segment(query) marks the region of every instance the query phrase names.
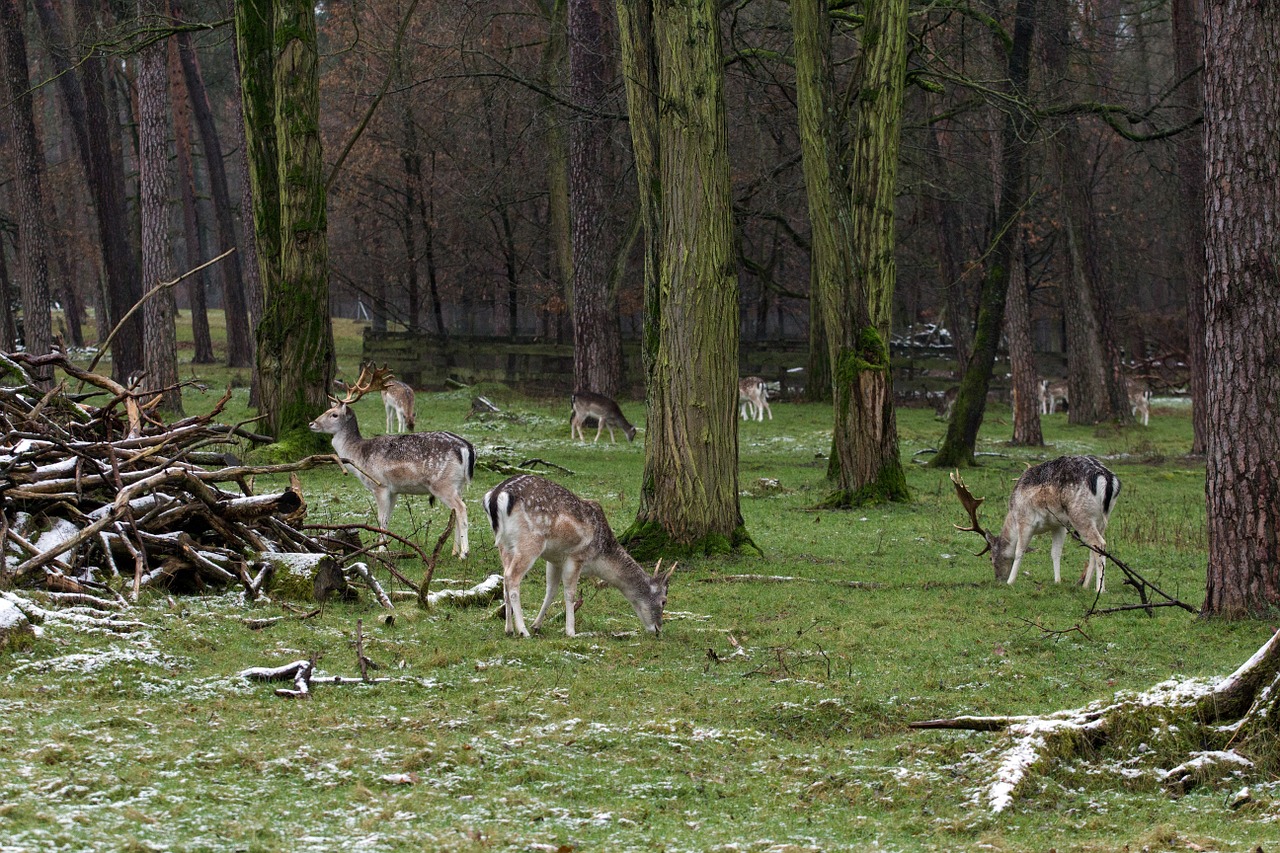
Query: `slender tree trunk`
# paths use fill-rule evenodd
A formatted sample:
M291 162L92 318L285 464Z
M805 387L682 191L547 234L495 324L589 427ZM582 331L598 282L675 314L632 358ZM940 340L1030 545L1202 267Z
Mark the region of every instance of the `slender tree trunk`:
M1205 7L1205 122L1207 275L1206 361L1210 418L1207 454L1207 518L1209 555L1204 613L1227 616L1262 615L1280 605L1280 375L1275 354L1280 335L1280 267L1280 231L1262 224L1280 222L1280 186L1273 169L1280 150L1280 6L1236 0L1207 0Z
M608 291L610 248L607 244L606 192L609 175L609 120L600 115L612 75L612 59L608 50L606 0L568 0L567 29L570 72L569 80L577 111L569 125L569 159L568 182L572 236L572 275L573 291L575 388L616 397L621 387L621 346L619 320Z
M545 145L548 176L548 216L551 245L550 252L560 297L551 304L550 312L555 314L557 323L557 342L563 342L566 315L571 315L573 308L573 244L570 214L569 151L565 129L565 111L555 98L546 93L540 97L539 113L545 122ZM567 25L568 0L553 0L549 4L548 34L540 61L540 74L548 93L562 91L568 64Z
M730 178L727 156L718 3L710 0L651 6L643 0L619 0L626 81L643 216L647 227L648 260L646 302L654 310L646 319L645 349L649 411L639 513L624 539L639 556L683 550L696 553L727 552L747 540L738 503L737 458L738 288L733 261Z
M1017 242L1016 223L1025 198L1026 157L1031 124L1024 106L1029 75L1030 51L1035 25L1035 0L1017 0L1012 43L1008 59L1008 93L1013 97L1007 108L1002 132L1000 173L1002 177L996 220L997 234L992 260L986 272L981 292L973 351L964 373L942 447L930 464L936 468L973 465L977 438L985 412L986 398L1002 326L1011 266L1014 262Z
M12 284L8 269L4 244L4 237L0 233L0 351L7 352L12 352L16 350L18 341L12 307L14 300Z
M223 152L196 51L189 32L181 32L176 35L179 56L197 132L204 152L218 240L218 254L237 246L233 209ZM251 322L254 316L249 306L240 253L236 253L218 263L217 273L221 281L227 340L226 364L230 367L248 367L255 363L255 343ZM182 8L179 0L169 0L174 19L182 20Z
M953 200L928 193L924 203L937 229L938 274L944 288L944 305L947 328L950 334L957 361L962 366L967 364L972 353L973 329L973 308L968 279L960 263L960 249L958 243L961 226ZM943 131L938 123L926 131L926 146L931 167L936 175L945 174L949 167L944 157L941 135Z
M1043 446L1043 439L1041 429L1039 403L1039 375L1036 367L1031 337L1030 308L1024 244L1019 235L1017 244L1013 249L1006 309L1006 332L1012 376L1013 402L1013 433L1011 443L1017 446Z
M21 303L23 324L23 341L27 352L38 355L50 352L52 343L48 230L44 217L48 209L44 201L43 178L44 159L34 121L23 21L23 8L19 0L0 0L0 53L3 57L2 77L12 139L18 219ZM41 386L49 387L52 381L51 372L45 370L34 377Z
M147 375L146 387L161 390L161 409L176 415L182 414L176 354L175 304L171 287L158 287L173 279L169 207L172 184L168 163L168 130L165 63L166 43L159 41L142 49L137 56L137 80L140 201L143 287L148 296L144 306L144 358ZM154 20L158 10L141 0L138 5L140 21Z
M182 210L186 270L194 269L202 263L195 168L192 153L191 123L190 108L186 99L186 89L182 77L176 39L169 39L168 44L169 90L173 105L176 163ZM187 278L186 285L190 303L194 351L192 360L194 364L214 364L213 345L208 321L206 291L207 281L204 272Z
M1188 348L1193 429L1192 454L1206 453L1208 431L1207 384L1205 345L1205 253L1197 248L1205 245L1204 198L1205 157L1203 133L1186 131L1176 139L1176 151L1182 218L1181 256L1187 292ZM1184 118L1189 119L1203 113L1202 80L1199 70L1204 63L1203 0L1174 0L1172 7L1176 77L1184 81L1180 90Z

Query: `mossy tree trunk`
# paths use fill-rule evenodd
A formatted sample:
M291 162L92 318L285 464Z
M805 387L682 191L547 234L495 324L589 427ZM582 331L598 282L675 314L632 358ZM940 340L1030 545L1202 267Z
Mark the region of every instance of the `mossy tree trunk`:
M986 399L1003 323L1010 269L1017 244L1016 221L1025 200L1026 155L1031 123L1025 104L1029 72L1030 49L1035 27L1035 0L1017 0L1013 36L1009 52L1006 90L1009 96L1002 133L1001 176L996 221L998 231L990 265L986 270L979 299L978 316L971 357L966 365L943 444L930 464L935 467L973 466L977 438L985 413Z
M746 540L739 504L737 470L738 287L732 241L730 177L727 155L718 3L708 0L676 4L620 0L619 10L626 81L646 237L646 322L644 343L648 407L644 470L638 519L621 538L638 558L677 553L707 553L730 550Z
M887 342L890 306L896 273L894 254L894 202L905 68L906 1L900 0L869 5L863 33L851 185L842 184L833 155L837 150L835 117L839 112L834 95L830 56L830 24L824 2L800 0L792 4L797 72L797 101L812 234L813 286L822 308L833 394L834 430L828 474L836 489L825 503L842 507L876 500L905 500L908 496L898 448Z
M1205 118L1207 277L1206 351L1208 383L1207 518L1209 559L1204 613L1227 616L1262 615L1280 605L1280 366L1277 361L1277 343L1280 339L1280 301L1276 298L1280 277L1280 231L1260 224L1280 221L1280 189L1271 166L1280 155L1280 81L1280 6L1231 0L1206 2Z
M272 435L305 434L307 422L327 407L327 390L334 372L334 350L328 300L325 177L321 155L318 114L317 39L313 5L296 1L273 3L249 0L236 4L237 37L239 41L245 129L254 195L254 219L263 291L263 314L257 332L260 405Z

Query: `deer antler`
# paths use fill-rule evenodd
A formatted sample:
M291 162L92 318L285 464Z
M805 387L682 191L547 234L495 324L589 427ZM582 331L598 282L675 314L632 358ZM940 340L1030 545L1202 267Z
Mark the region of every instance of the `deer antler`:
M387 380L393 377L392 370L388 367L376 368L371 364L362 366L360 375L356 382L348 387L346 395L340 402L347 404L354 403L367 393L381 389Z
M985 539L986 545L976 556L980 556L990 550L992 537L980 524L978 517L978 511L985 498L975 498L964 484L957 471L952 473L950 477L955 487L958 498L966 510L971 520L971 526L965 527L958 525L954 525L957 530L979 533Z

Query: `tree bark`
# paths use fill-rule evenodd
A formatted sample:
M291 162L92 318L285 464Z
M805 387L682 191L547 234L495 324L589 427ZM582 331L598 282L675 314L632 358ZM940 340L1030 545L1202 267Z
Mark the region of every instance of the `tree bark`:
M1276 300L1280 231L1262 224L1280 221L1280 187L1272 169L1280 151L1280 7L1237 0L1209 0L1205 4L1205 122L1207 275L1206 358L1210 419L1207 452L1207 520L1209 555L1204 613L1231 617L1265 613L1280 604L1280 373L1276 358L1276 342L1280 340L1280 300Z
M168 132L166 85L166 43L158 41L141 49L137 57L138 135L143 288L149 295L144 305L144 357L148 388L161 389L161 409L176 415L182 414L176 354L175 304L171 287L158 287L173 280L169 208L172 180L168 165ZM139 19L154 19L159 11L145 0L138 0Z
M956 205L951 198L937 197L932 193L926 193L924 204L937 230L938 274L945 291L944 300L946 323L959 365L966 365L972 353L973 327L973 309L969 280L959 261L961 252L958 243L962 225L955 209ZM935 123L926 133L926 146L930 165L936 174L945 174L949 166L944 156L940 123Z
M714 0L651 5L644 0L619 0L618 9L642 214L646 227L646 322L644 344L649 411L639 513L635 522L622 538L639 558L671 552L707 553L729 551L747 541L738 500L737 459L738 288L733 260L730 179L727 155L718 5Z
M1006 110L1001 137L1001 181L996 220L997 232L992 261L986 271L980 298L973 353L966 366L943 444L929 465L936 467L973 466L977 437L985 412L986 399L1002 326L1011 266L1015 261L1014 250L1017 244L1016 221L1025 200L1026 157L1031 124L1025 105L1029 72L1031 43L1034 36L1036 3L1032 0L1018 0L1016 5L1013 38L1008 58L1007 91L1011 98Z
M612 253L606 237L610 232L606 211L606 186L611 171L608 153L610 121L601 115L611 77L612 61L606 29L605 0L568 0L567 27L570 90L574 96L576 112L569 124L569 158L568 183L572 240L572 288L573 296L575 388L616 397L621 389L621 330L608 286Z
M0 351L7 352L14 352L17 347L17 339L16 326L12 310L13 296L11 279L8 271L3 236L0 234Z
M1006 333L1012 377L1013 401L1013 432L1011 443L1016 446L1043 446L1039 405L1039 376L1032 347L1030 317L1030 303L1023 241L1019 235L1018 242L1013 251L1006 307Z
M1182 259L1187 295L1188 355L1193 431L1192 454L1206 453L1208 429L1207 386L1205 343L1205 253L1198 248L1205 245L1204 136L1202 132L1184 132L1176 139L1176 153L1182 216ZM1203 0L1174 0L1172 7L1175 69L1177 78L1184 81L1180 90L1183 117L1186 122L1203 113L1203 102L1201 69L1204 63Z
M19 0L0 0L0 50L4 63L2 72L11 133L18 218L21 305L23 321L23 342L28 353L40 355L50 352L52 345L48 230L44 217L48 209L45 204L43 186L44 158L34 122L23 21L23 8ZM52 372L44 370L34 377L40 387L49 388L52 384Z

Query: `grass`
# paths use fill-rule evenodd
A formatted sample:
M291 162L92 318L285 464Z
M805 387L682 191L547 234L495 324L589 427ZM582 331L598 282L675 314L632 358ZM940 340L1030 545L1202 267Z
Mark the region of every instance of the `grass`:
M241 618L281 614L278 604L247 604L235 593L202 597L147 596L135 617L151 627L124 637L51 629L31 647L0 658L0 850L634 850L638 851L971 850L1271 849L1280 834L1276 787L1263 781L1250 808L1228 809L1226 791L1206 789L1172 801L1152 779L1074 765L1050 768L1035 791L995 818L974 797L986 778L983 758L999 735L909 731L909 721L963 714L1034 713L1075 706L1175 676L1208 677L1230 673L1270 636L1271 622L1209 622L1172 610L1081 619L1093 596L1072 584L1053 585L1046 539L1012 586L997 584L976 536L953 530L965 519L944 472L907 465L913 503L845 512L810 511L823 495L830 415L825 407L779 402L772 421L740 424L742 514L763 552L684 563L673 581L661 638L646 637L620 594L587 586L576 638L566 639L558 609L540 637L507 639L491 608L418 610L407 601L386 625L372 600L328 604L320 617L250 631ZM1044 420L1048 449L1009 449L1007 411L990 411L980 450L997 453L965 477L997 527L1009 487L1025 463L1079 451L1103 454L1124 484L1107 538L1110 549L1166 589L1198 605L1205 582L1203 464L1180 455L1191 439L1187 409L1156 405L1149 428L1077 428L1057 414ZM635 517L643 458L643 405L623 405L641 431L634 444L579 445L569 441L567 400L530 400L499 386L482 392L516 419L466 420L468 391L419 395L419 428L457 430L475 443L482 458L544 458L575 472L555 478L602 505L616 529ZM372 686L317 686L311 701L290 702L234 676L241 669L320 653L324 672L353 675L356 620L363 619L366 652L393 680ZM373 521L373 502L355 479L324 468L303 473L311 520ZM473 556L464 564L446 555L435 574L441 584L473 584L499 565L477 498L502 477L480 470L470 492ZM944 426L922 409L898 412L904 460L939 443ZM428 545L444 524L441 510L411 498L398 506L392 526ZM376 397L357 404L366 434L382 431L383 411ZM343 328L338 337L344 372L354 370L358 349ZM1084 567L1084 552L1068 545L1064 575ZM526 580L526 613L540 601L540 577ZM1134 600L1113 575L1108 601ZM746 574L793 577L777 583L732 580ZM417 578L422 567L406 557L400 569ZM191 392L190 411L212 402ZM1101 756L1118 770L1125 756Z

